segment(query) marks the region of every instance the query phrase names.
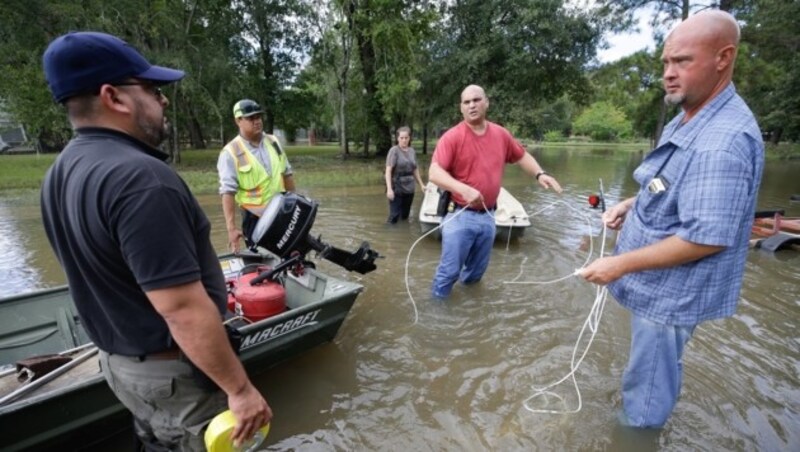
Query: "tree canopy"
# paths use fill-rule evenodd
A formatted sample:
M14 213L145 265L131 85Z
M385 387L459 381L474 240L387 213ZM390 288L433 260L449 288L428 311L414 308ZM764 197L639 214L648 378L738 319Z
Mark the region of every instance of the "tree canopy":
M546 132L574 133L577 118L591 105L622 114L633 128L625 136L653 137L657 131L662 100L660 50L640 52L609 64L599 66L595 57L606 33L632 26L632 13L644 7L652 7L659 43L665 26L704 8L723 8L734 13L742 26L742 41L734 81L772 140L797 139L800 134L800 73L797 48L800 43L800 3L777 0L735 0L704 2L654 0L598 1L595 6L556 0L141 0L6 0L0 4L0 61L6 71L0 81L0 98L11 115L26 128L42 149L60 150L71 134L62 108L51 101L41 69L41 56L50 40L70 30L96 30L118 35L139 49L153 63L182 68L189 76L166 91L171 104L168 114L174 126L172 150L218 146L236 133L230 107L241 98L253 98L265 107L265 128L283 128L291 139L299 129L311 129L341 143L343 154L350 154L350 142L365 154L385 155L399 126L410 125L417 137L428 138L460 120L457 106L461 90L468 84L482 84L491 100L490 119L501 123L521 138L541 139Z

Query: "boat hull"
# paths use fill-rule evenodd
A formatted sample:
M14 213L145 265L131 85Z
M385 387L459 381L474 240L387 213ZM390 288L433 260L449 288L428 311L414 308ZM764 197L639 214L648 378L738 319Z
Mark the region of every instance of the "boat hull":
M522 237L531 225L530 219L523 207L507 190L501 188L496 210L494 211L496 230L495 240L505 242ZM429 182L426 187L423 200L418 219L422 233L425 234L441 225L442 217L436 214L439 199L439 195L437 186ZM441 233L439 229L431 234L436 240L441 240Z
M52 448L63 449L65 443L86 445L112 435L130 426L130 415L111 392L100 372L96 358L81 364L73 372L84 376L60 381L66 374L32 393L25 398L0 407L0 435L3 439L3 450L12 451L34 448L38 450ZM363 287L351 282L335 279L311 269L306 269L305 275L298 277L288 277L285 281L288 310L278 315L250 324L242 320L233 320L233 325L242 333L243 341L240 350L240 357L249 374L255 375L289 358L316 346L333 340ZM49 297L60 291L62 296L68 297L68 291L65 287L54 291L48 291Z
M505 226L496 226L496 231L495 240L504 243L510 240L516 240L523 236L528 228L526 225L525 227L513 226L509 227ZM420 225L422 234L425 234L438 227L440 223L428 222L424 222L420 221ZM441 240L441 230L437 230L431 234L436 240Z

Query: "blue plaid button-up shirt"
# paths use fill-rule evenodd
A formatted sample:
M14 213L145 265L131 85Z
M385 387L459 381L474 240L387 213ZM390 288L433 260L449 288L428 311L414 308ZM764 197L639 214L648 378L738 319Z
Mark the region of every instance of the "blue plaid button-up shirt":
M637 315L655 322L672 325L694 325L702 321L731 316L736 309L742 281L754 211L764 163L764 147L760 131L752 113L730 84L688 122L681 125L684 114L680 114L666 126L658 147L648 154L634 173L634 178L641 187L618 238L615 253L619 254L653 244L674 235L693 243L725 247L722 251L696 261L664 269L650 270L629 274L609 285L609 290L621 304ZM659 193L649 191L648 186L656 175L665 180L667 189Z

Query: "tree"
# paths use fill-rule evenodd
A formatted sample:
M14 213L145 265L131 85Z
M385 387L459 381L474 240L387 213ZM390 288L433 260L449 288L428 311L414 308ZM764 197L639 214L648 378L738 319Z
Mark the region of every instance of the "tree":
M622 111L608 102L596 102L590 106L580 114L573 125L574 134L589 135L593 140L600 141L615 141L619 139L630 138L632 129L629 122Z
M323 101L326 86L336 107L335 121L342 154L349 155L348 126L347 116L348 92L352 62L353 36L347 22L344 9L347 2L335 0L329 4L327 8L320 8L315 16L316 27L320 38L312 50L310 63L306 68L305 72L315 74L309 77L318 80L316 92L317 98Z
M771 0L759 0L753 2L753 7L742 14L746 24L742 32L742 40L747 43L741 47L737 58L735 79L737 88L743 95L758 118L761 129L767 134L773 143L778 143L781 139L800 140L800 58L797 53L800 49L800 23L797 19L800 15L800 3L793 1Z
M664 38L663 33L665 27L688 18L690 13L693 9L698 10L706 9L714 5L712 4L691 5L690 0L604 0L600 2L604 11L612 17L625 17L629 25L636 11L646 7L652 7L653 11L651 25L654 31L654 38L657 43L661 44ZM659 103L659 113L652 141L658 143L665 123L668 107L663 101ZM664 93L662 89L662 98Z
M96 2L90 2L86 5L79 5L64 1L59 2L11 0L0 3L0 17L2 21L0 28L0 63L5 73L0 78L0 96L16 121L25 125L28 132L34 138L37 148L45 151L60 150L71 136L71 131L62 108L55 104L48 90L42 69L41 59L47 44L64 30L82 28L91 21L82 6L92 7Z
M363 98L368 119L369 135L375 139L377 156L385 156L392 143L391 124L406 121L410 116L408 109L408 99L420 88L419 75L423 68L415 64L418 55L422 50L422 42L428 34L436 15L431 3L411 0L342 0L349 29L353 36L363 79ZM365 139L365 153L369 146Z
M252 92L256 93L264 111L264 128L269 134L273 131L278 110L283 106L281 96L282 90L290 86L298 70L301 58L307 51L312 43L312 35L306 32L313 27L310 19L316 2L301 0L235 0L232 4L239 15L239 27L235 31L242 53L239 62L245 71L261 75L255 81Z
M444 62L446 83L441 92L455 106L464 87L470 84L478 84L484 87L493 105L503 106L489 110L491 117L512 129L524 130L531 119L528 113L558 99L563 93L570 93L577 97L585 96L589 89L583 70L593 58L606 23L593 12L569 7L560 2L551 0L532 2L521 0L460 0L452 3L446 16L443 36L448 42L440 47L442 52L435 56ZM452 108L451 119L457 120L457 110Z
M664 94L661 82L661 62L649 52L643 50L593 70L589 75L593 93L592 97L593 101L607 101L623 111L626 117L630 118L636 135L651 137L655 135L656 129ZM655 53L659 53L658 48Z

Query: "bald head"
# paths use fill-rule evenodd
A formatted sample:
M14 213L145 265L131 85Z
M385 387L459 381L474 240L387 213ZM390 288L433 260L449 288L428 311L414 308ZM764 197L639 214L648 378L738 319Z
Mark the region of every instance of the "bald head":
M468 97L472 97L475 95L477 95L485 98L486 96L483 88L477 85L469 85L462 91L461 95L461 99L464 100L465 96Z
M483 88L477 85L469 85L462 91L461 96L460 109L463 117L466 122L474 131L479 132L485 128L486 124L486 113L489 103Z
M664 65L664 86L666 93L665 102L681 106L686 114L685 119L687 121L720 92L731 83L739 38L739 26L733 17L725 12L716 10L699 13L685 20L672 31L665 42L662 57Z
M720 48L729 45L738 46L740 35L740 31L739 26L734 17L725 11L715 10L702 12L690 17L677 26L669 35L667 40L681 38L690 38L711 44Z

